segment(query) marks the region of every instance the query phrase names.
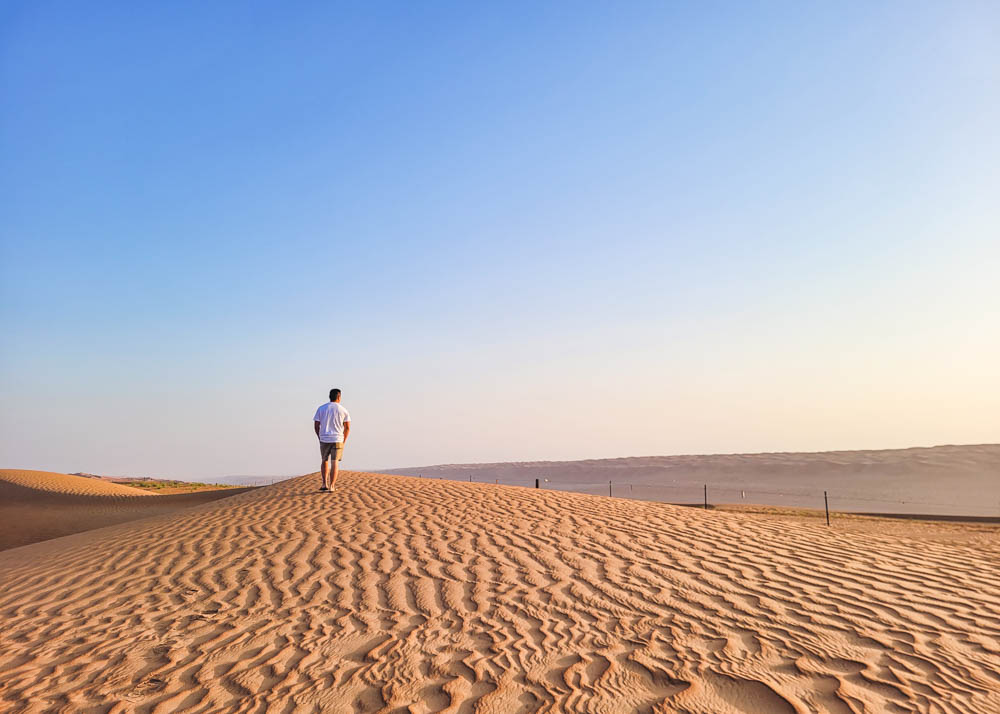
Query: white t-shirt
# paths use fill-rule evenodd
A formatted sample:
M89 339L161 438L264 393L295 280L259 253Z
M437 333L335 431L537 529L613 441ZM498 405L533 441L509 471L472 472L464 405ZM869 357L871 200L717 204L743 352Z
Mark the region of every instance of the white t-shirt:
M341 404L334 402L328 402L318 407L314 416L314 422L320 423L319 440L324 443L339 443L344 441L344 423L350 421L350 416L347 410Z

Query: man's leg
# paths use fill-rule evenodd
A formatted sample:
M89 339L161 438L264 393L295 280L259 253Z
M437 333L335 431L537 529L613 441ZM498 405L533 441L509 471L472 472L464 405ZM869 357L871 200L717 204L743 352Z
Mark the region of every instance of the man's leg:
M325 457L321 463L321 473L322 487L326 488L328 484L329 478L330 463Z
M343 446L341 445L335 449L331 457L332 469L332 474L329 487L331 491L334 489L335 483L339 473L339 463L343 450Z

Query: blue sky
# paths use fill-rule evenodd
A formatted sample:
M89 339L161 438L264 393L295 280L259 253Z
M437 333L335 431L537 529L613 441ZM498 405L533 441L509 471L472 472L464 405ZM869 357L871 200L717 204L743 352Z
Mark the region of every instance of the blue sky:
M709 452L867 448L996 441L1000 392L1000 208L1000 8L994 3L266 3L31 3L6 3L0 11L0 387L0 463L10 467L196 477L230 474L292 474L316 469L310 417L330 386L341 386L356 425L344 466L371 468L427 463Z

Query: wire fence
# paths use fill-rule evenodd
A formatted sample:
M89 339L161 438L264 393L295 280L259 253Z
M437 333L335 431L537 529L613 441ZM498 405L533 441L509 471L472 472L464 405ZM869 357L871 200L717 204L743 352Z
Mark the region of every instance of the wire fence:
M904 516L920 515L1000 521L1000 478L991 489L964 490L965 500L951 500L931 497L927 494L888 493L872 489L862 491L855 488L839 488L835 485L825 489L787 488L768 485L721 483L639 483L627 481L570 481L545 477L476 479L474 474L450 477L417 475L426 478L499 484L684 505L699 505L705 508L736 505L798 508L838 512ZM280 477L240 479L239 486L268 486L285 479Z
M876 490L838 489L835 485L827 489L781 488L772 485L693 483L652 484L610 480L603 482L577 482L537 477L528 479L483 479L482 482L631 499L708 507L727 505L747 505L814 509L822 511L906 516L919 515L959 518L1000 520L1000 479L993 488L963 491L964 499L948 500L925 494L888 493ZM467 481L476 482L475 476L469 473ZM448 480L466 480L460 477Z

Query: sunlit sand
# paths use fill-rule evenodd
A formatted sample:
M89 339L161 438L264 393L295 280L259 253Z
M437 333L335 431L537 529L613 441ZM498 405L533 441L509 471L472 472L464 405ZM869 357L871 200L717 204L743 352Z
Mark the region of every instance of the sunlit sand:
M627 500L524 488L345 472L334 494L317 494L318 476L306 476L179 511L0 552L0 702L14 711L233 711L496 712L540 711L661 712L1000 712L1000 545L961 546L867 533L842 533L825 525Z
M229 489L164 495L95 478L31 470L0 469L0 550L143 518L171 513L239 493L244 489Z

